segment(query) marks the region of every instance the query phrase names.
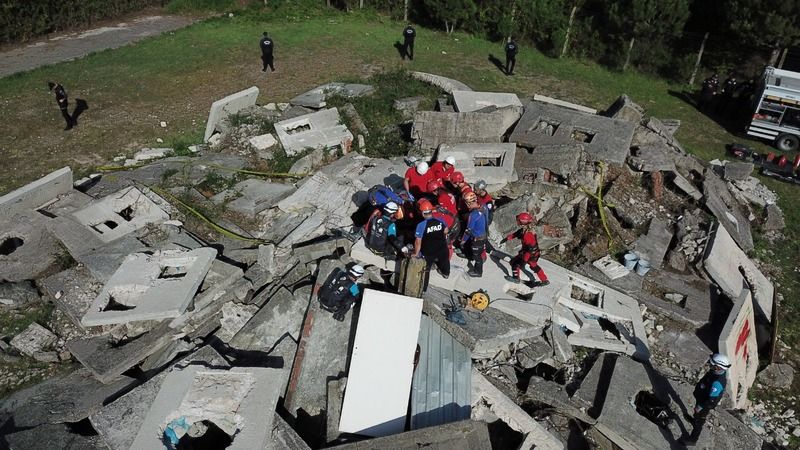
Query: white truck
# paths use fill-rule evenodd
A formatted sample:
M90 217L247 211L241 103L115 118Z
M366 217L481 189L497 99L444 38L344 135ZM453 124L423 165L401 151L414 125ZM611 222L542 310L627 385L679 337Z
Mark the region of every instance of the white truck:
M767 67L761 79L754 96L754 109L752 119L746 129L747 135L769 140L781 151L795 151L800 149L800 73Z

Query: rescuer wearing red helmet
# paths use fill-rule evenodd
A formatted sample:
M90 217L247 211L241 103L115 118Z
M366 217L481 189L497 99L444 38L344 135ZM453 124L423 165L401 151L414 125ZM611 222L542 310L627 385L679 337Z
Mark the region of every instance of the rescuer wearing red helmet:
M501 242L501 244L509 240L516 238L522 240L522 247L519 252L511 261L513 276L505 276L507 280L516 283L520 283L520 271L523 265L527 264L540 280L535 286L544 286L550 283L545 273L538 264L538 260L541 254L536 234L533 230L534 217L527 212L522 212L516 216L516 221L520 228L507 236Z
M438 205L446 209L454 214L457 214L456 199L454 195L444 188L443 180L435 179L428 182L427 187L428 191L436 196L436 198Z

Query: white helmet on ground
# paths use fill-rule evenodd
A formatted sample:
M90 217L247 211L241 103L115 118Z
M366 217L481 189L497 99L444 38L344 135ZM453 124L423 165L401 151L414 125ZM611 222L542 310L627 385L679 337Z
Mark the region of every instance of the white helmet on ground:
M384 211L389 214L393 214L397 212L399 208L399 207L395 202L391 201L388 201L383 207Z
M453 166L455 165L455 158L452 156L447 156L444 161L445 162Z
M364 268L360 265L357 265L357 264L352 266L349 270L349 274L355 277L361 277L364 273L365 272Z
M427 162L423 161L419 162L416 166L416 172L420 175L424 175L428 172L429 168L429 166Z
M716 366L727 370L731 367L731 363L728 357L722 354L716 353L711 355L709 359L709 363L714 366Z

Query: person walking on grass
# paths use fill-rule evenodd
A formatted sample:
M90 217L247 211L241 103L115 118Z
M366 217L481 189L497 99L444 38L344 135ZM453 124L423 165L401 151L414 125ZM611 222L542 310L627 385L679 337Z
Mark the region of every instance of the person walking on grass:
M269 37L268 32L265 31L260 41L260 46L262 54L262 64L263 62L262 72L266 72L268 67L269 67L273 73L275 71L274 64L274 59L273 55L274 47L274 41Z
M416 35L416 31L409 23L403 32L403 55L405 60L405 56L408 56L410 60L414 60L414 44Z
M57 103L62 115L66 122L66 126L63 130L70 130L77 125L77 121L68 113L68 96L66 91L60 83L48 82L48 87L55 95Z
M515 41L510 37L509 37L507 42L505 46L505 52L506 58L505 71L508 76L512 75L515 67L516 61L516 56L518 52L518 47Z

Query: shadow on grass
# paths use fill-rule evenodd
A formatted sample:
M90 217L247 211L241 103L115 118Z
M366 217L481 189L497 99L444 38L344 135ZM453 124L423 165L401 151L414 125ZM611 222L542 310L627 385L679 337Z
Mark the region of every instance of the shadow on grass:
M493 54L489 54L488 59L488 61L492 63L499 71L505 75L507 75L507 73L504 65L502 61L494 55Z
M700 99L699 94L695 92L668 90L669 95L678 99L697 110L699 114L701 114L712 120L730 134L737 137L747 137L743 132L747 124L747 120L750 116L749 101L741 100L737 98L724 103L726 101L718 95L707 108L701 108Z

